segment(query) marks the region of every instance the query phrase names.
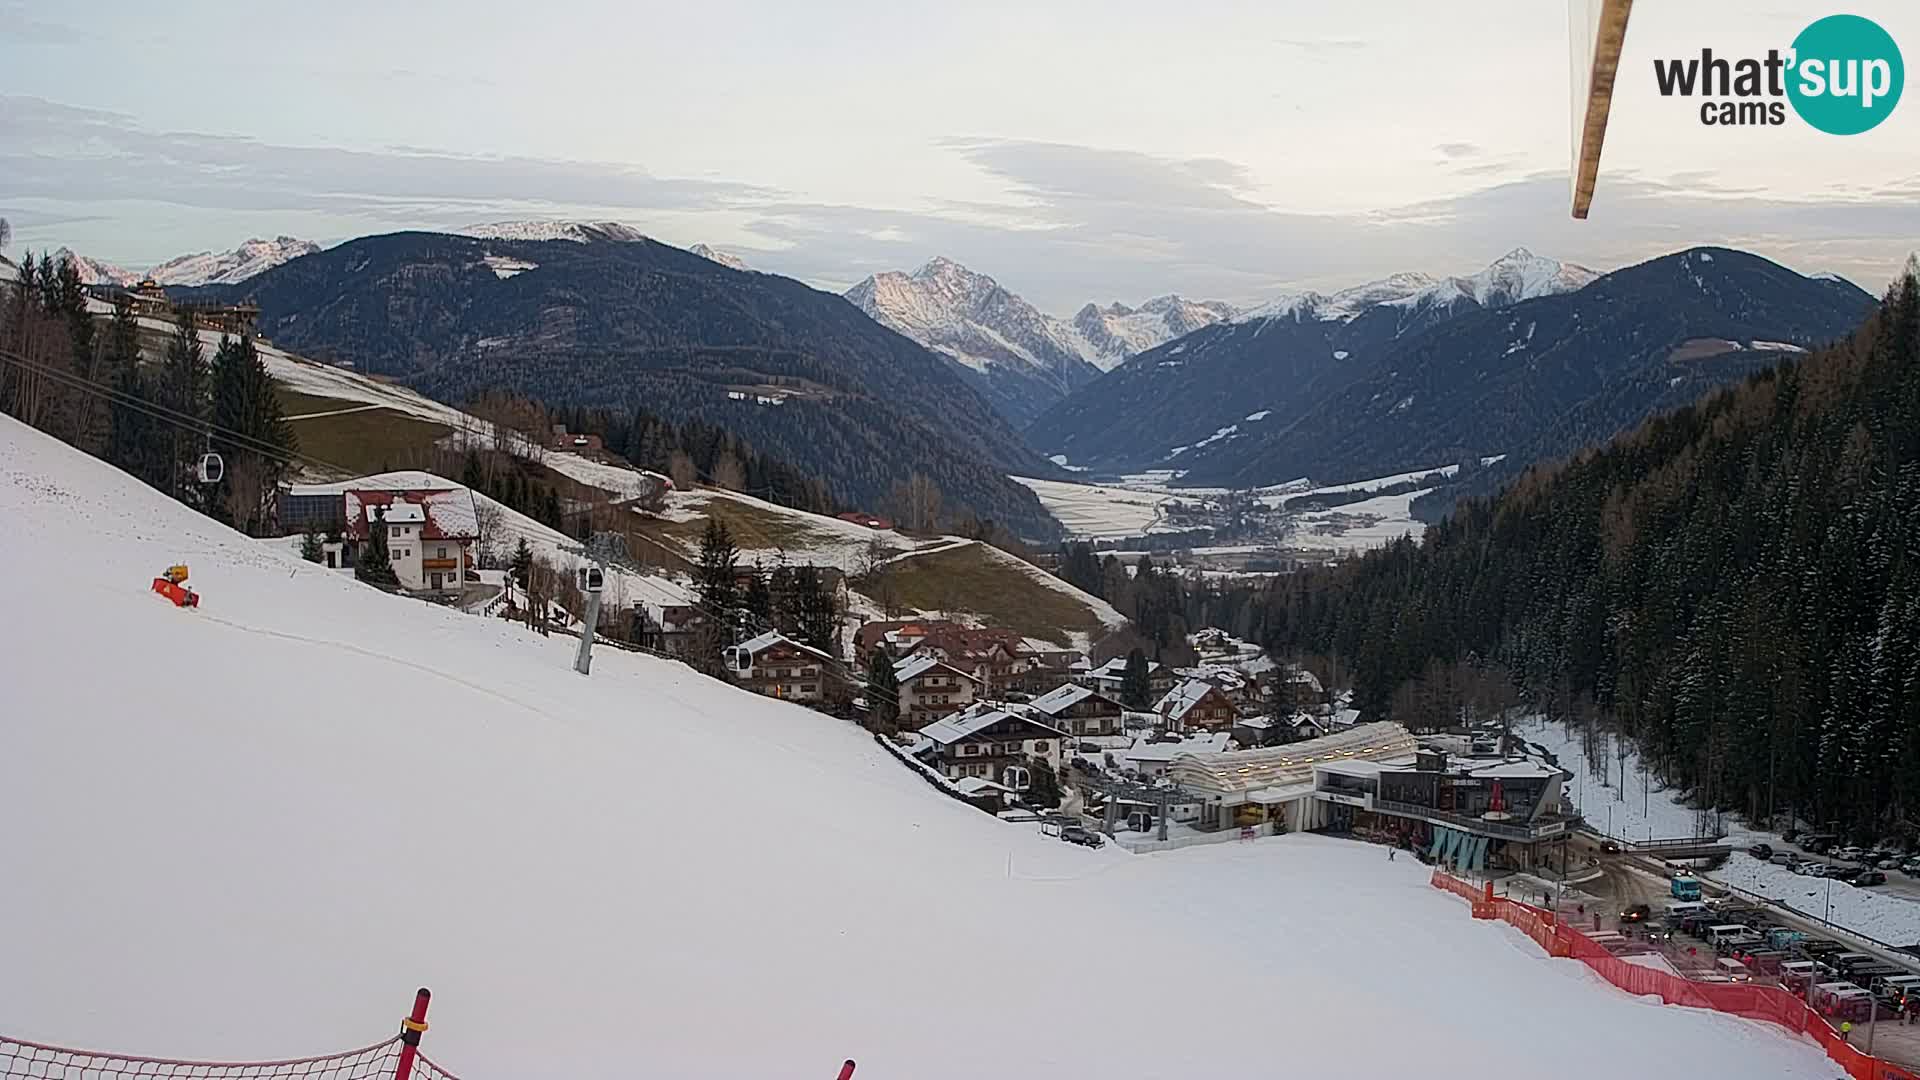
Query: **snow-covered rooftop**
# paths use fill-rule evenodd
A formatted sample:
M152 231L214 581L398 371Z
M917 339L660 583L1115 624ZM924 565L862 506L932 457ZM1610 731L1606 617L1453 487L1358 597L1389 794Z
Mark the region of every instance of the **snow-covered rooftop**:
M1191 756L1174 762L1171 775L1185 786L1228 794L1245 792L1256 788L1308 781L1316 764L1349 759L1373 760L1406 756L1415 750L1417 743L1403 726L1390 722L1375 722L1317 738L1276 747Z
M947 664L936 656L923 653L917 653L897 661L894 666L896 679L903 682L916 678L937 668L944 669L943 674L974 681L973 677Z
M1212 682L1197 677L1184 681L1173 688L1156 704L1155 711L1165 718L1175 721L1181 720L1210 693L1218 692L1219 688Z

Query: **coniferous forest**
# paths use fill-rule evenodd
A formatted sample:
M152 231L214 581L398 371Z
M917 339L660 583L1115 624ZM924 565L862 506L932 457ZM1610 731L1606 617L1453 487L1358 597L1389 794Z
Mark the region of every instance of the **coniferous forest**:
M1061 576L1116 603L1153 646L1170 647L1188 627L1216 625L1351 682L1362 711L1424 730L1452 726L1464 710L1510 704L1634 739L1661 780L1691 790L1700 804L1761 819L1784 814L1873 836L1920 833L1920 287L1910 270L1855 333L1560 463L1532 468L1497 498L1466 501L1416 543L1406 540L1337 566L1278 576L1265 588L1227 587L1163 572L1128 573L1079 544L1065 549Z
M1913 833L1920 818L1920 296L1912 265L1876 313L1848 339L1762 373L1559 466L1534 468L1496 500L1467 502L1416 545L1406 541L1337 568L1281 579L1264 604L1265 636L1280 651L1338 654L1350 663L1360 705L1381 716L1435 700L1460 668L1502 668L1529 703L1553 716L1585 721L1635 738L1665 781L1692 789L1702 803L1759 818L1778 813L1878 834Z

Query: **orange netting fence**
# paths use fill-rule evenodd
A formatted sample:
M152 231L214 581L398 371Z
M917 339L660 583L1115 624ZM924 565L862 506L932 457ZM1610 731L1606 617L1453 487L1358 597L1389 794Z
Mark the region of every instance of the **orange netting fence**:
M274 1061L218 1062L156 1058L73 1049L0 1036L0 1080L459 1080L418 1051L420 1036L427 1028L425 1017L430 994L424 988L418 992L412 1013L402 1023L402 1033L368 1047L327 1055Z
M1491 883L1477 886L1436 869L1431 884L1471 901L1476 918L1496 918L1520 929L1552 955L1580 961L1616 987L1638 996L1657 996L1666 1004L1708 1009L1772 1023L1815 1040L1854 1080L1920 1080L1920 1073L1870 1055L1849 1043L1823 1016L1795 994L1777 986L1748 983L1708 983L1693 981L1675 973L1633 964L1613 954L1548 911L1509 898L1493 896Z

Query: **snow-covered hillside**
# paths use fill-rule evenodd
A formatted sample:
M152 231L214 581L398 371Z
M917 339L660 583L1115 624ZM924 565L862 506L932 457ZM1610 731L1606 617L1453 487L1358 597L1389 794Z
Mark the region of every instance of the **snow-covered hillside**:
M1085 358L1103 370L1111 370L1132 356L1211 324L1233 318L1236 313L1232 306L1220 301L1190 301L1175 294L1150 299L1137 309L1115 302L1104 308L1088 303L1074 317L1072 325L1086 344Z
M321 250L317 243L281 235L273 240L249 239L232 251L221 253L205 252L177 257L153 268L147 275L162 285L194 286L238 283L295 258Z
M1516 248L1480 271L1469 276L1437 278L1421 272L1404 272L1329 294L1307 291L1290 292L1235 317L1235 322L1250 323L1274 319L1312 320L1350 322L1376 307L1387 305L1411 309L1446 307L1468 301L1486 308L1497 308L1540 296L1576 291L1598 277L1598 273L1584 267L1533 254L1525 248Z
M747 271L752 269L745 261L733 255L718 250L704 243L697 243L688 249L689 252L734 270Z
M527 241L562 240L580 243L599 241L628 242L647 240L646 235L630 226L614 221L589 222L554 220L528 220L476 224L452 230L452 234L484 239Z
M574 642L380 593L236 535L44 435L0 418L0 508L11 563L73 571L16 575L0 647L7 752L0 756L0 821L10 822L0 915L10 934L0 1004L8 1034L40 1041L190 1058L276 1057L360 1045L385 1036L419 984L435 990L429 1053L469 1077L825 1077L850 1055L873 1078L1235 1076L1285 1060L1288 1075L1480 1076L1485 1048L1460 1040L1497 1017L1503 1059L1550 1062L1556 1080L1651 1076L1832 1077L1818 1049L1757 1024L1651 1004L1614 991L1427 885L1424 868L1365 845L1305 835L1144 856L1082 850L945 800L850 724L722 685L674 663L609 650L585 679L569 670ZM1108 1038L1137 1011L1104 989L1138 984L1144 950L1207 977L1175 984L1167 1022ZM186 561L203 607L179 611L146 590L153 573ZM1568 1053L1599 1031L1631 1031L1600 1054Z

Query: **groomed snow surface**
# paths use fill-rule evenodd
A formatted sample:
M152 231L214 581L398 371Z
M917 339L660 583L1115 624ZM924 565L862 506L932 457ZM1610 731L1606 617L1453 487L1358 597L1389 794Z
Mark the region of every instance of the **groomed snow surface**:
M15 575L0 647L7 752L0 756L0 819L10 824L0 923L10 928L0 1006L8 1034L40 1041L181 1057L252 1058L338 1050L387 1036L418 984L435 990L429 1053L468 1077L819 1077L852 1055L867 1078L1244 1076L1392 1076L1477 1077L1515 1062L1545 1063L1556 1080L1683 1076L1830 1080L1835 1070L1815 1047L1759 1025L1622 995L1428 885L1423 867L1366 845L1301 835L1145 856L1072 847L942 798L848 723L732 689L665 660L600 652L589 679L568 670L574 642L380 593L232 533L39 433L0 418L0 505L10 563L59 571ZM180 611L146 591L155 572L184 560L204 606ZM1141 980L1161 986L1162 1004L1142 1006Z

